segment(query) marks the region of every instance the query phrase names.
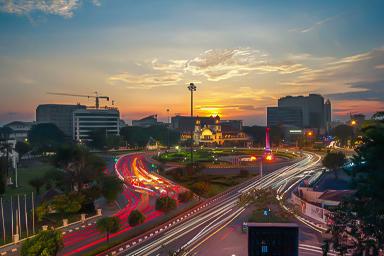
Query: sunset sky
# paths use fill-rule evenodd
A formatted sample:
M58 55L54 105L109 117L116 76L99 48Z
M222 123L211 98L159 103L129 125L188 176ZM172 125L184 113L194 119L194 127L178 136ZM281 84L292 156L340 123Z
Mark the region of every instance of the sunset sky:
M123 120L132 120L150 114L158 114L164 121L167 107L172 113L189 114L189 94L187 88L188 82L195 82L198 88L195 97L195 108L199 115L219 114L225 119L243 119L246 124L265 124L265 106L276 106L278 98L287 95L304 95L310 93L319 93L333 102L333 119L345 119L350 112L362 112L368 114L384 109L384 1L296 1L154 0L60 0L0 0L0 124L13 120L34 120L36 105L44 103L82 103L92 105L93 101L82 98L63 97L46 94L52 92L83 94L92 94L96 91L113 99L120 110Z

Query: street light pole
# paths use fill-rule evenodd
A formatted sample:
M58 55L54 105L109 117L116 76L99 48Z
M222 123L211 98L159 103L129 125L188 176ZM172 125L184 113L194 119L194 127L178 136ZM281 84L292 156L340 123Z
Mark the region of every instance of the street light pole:
M170 109L165 110L167 111L168 124L167 135L167 149L171 148L170 147L170 125L171 127L170 122L170 117L169 115Z
M193 92L196 91L197 88L196 87L194 84L195 83L190 83L188 87L187 87L188 89L191 93L191 119L193 122ZM191 143L190 147L191 161L192 169L193 167L193 139L194 129L194 125L193 128L191 131Z

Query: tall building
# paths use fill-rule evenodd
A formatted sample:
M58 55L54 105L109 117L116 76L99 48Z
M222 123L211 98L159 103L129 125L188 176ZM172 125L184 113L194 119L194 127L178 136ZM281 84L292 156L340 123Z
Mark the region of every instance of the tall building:
M146 127L150 127L151 126L160 124L157 119L157 115L151 115L149 116L148 116L138 120L132 120L132 126Z
M302 128L303 126L303 116L301 108L297 107L268 107L267 110L267 125L268 127L279 126L292 126L298 128Z
M77 141L83 141L89 140L89 136L91 132L96 130L101 129L105 130L106 134L111 135L119 135L120 131L120 112L116 109L109 108L107 109L78 109L73 112L73 139Z
M86 106L82 105L74 105L52 104L44 104L38 106L36 110L36 119L37 123L53 123L69 137L73 137L73 111L81 109L86 109Z
M327 130L329 130L331 125L332 120L331 103L329 99L328 98L324 104L324 119L325 125Z
M303 122L303 128L316 128L318 129L325 128L324 102L324 98L320 95L316 94L309 94L309 96L288 96L278 99L278 107L291 107L300 108L302 112Z

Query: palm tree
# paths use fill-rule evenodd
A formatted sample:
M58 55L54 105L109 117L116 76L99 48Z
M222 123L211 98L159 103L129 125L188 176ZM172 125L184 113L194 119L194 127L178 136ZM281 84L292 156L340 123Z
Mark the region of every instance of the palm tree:
M120 221L118 217L106 217L99 219L96 224L96 227L98 231L102 233L106 233L106 237L108 243L109 241L109 237L111 233L116 233L120 228Z

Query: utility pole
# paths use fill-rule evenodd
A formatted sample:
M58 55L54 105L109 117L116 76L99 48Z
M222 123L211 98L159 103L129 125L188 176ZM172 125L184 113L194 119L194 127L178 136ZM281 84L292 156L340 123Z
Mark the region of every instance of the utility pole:
M196 91L197 88L196 87L194 84L195 83L190 83L188 87L187 87L188 89L191 93L191 119L193 122L193 92ZM193 167L193 143L194 143L193 139L194 129L194 125L193 128L191 131L191 143L190 147L191 161L192 169Z

